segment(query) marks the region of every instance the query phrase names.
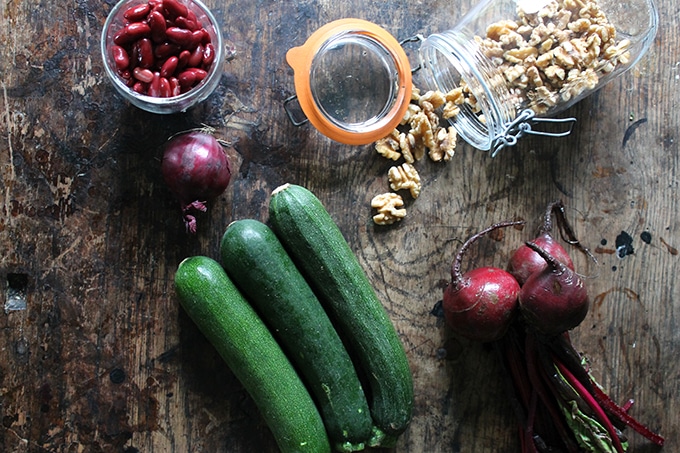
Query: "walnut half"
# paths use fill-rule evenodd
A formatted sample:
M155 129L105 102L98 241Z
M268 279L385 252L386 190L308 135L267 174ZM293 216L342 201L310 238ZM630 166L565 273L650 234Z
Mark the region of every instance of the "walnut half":
M388 174L391 189L395 191L406 189L410 191L411 196L415 199L419 196L422 187L419 173L414 166L407 162L406 162L399 166L394 166L389 169Z
M382 225L390 225L400 220L406 216L406 211L403 207L404 203L401 196L392 192L388 192L375 196L371 201L371 207L378 210L377 214L372 217L375 224Z

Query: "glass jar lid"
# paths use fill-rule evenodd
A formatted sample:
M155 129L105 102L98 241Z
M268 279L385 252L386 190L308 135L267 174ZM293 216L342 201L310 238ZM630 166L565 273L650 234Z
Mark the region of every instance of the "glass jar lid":
M312 34L304 45L290 49L285 57L293 70L296 94L302 111L313 126L326 136L341 143L355 145L368 144L388 135L402 120L410 101L412 86L410 63L404 50L398 41L384 29L372 23L358 19L342 19L325 25Z

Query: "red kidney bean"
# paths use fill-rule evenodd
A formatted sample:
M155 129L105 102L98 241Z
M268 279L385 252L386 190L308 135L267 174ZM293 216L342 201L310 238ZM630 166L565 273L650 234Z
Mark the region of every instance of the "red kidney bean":
M187 70L179 74L178 78L180 86L183 89L192 87L196 82L196 74L191 70Z
M160 73L156 72L152 74L152 79L149 85L147 95L154 97L161 97L161 81Z
M160 12L163 17L165 17L165 9L164 11L162 0L161 2L151 3L151 10L154 11Z
M141 82L137 82L131 87L133 91L134 91L141 94L146 94L147 90L147 85Z
M194 68L190 69L196 74L197 81L201 81L207 77L208 73L207 71L199 68Z
M144 38L136 42L136 44L138 55L137 55L139 66L143 68L150 68L155 64L155 59L152 45L151 40L147 38Z
M143 22L134 22L127 25L120 31L114 36L114 43L118 45L123 45L131 43L139 39L150 36L151 31L149 25Z
M122 14L124 18L131 22L139 22L145 19L151 9L149 2L144 4L140 4L129 8Z
M142 82L148 83L152 82L153 78L154 78L154 74L151 70L137 67L133 71L133 77L139 81Z
M163 97L170 97L172 92L171 91L170 83L168 79L164 77L161 77L159 82L160 86L160 96Z
M151 31L151 36L154 42L160 43L166 40L166 21L164 17L161 12L157 11L152 11L149 15L147 20Z
M199 68L190 68L188 69L187 69L179 76L181 81L181 78L182 74L192 73L195 80L195 84L201 81L207 77L208 72Z
M191 54L192 53L187 50L182 50L184 51L181 51L178 57L178 66L177 70L179 71L182 70L187 67Z
M195 30L197 31L192 32L192 46L196 46L200 44L205 44L210 41L210 37L206 30L202 28L199 30ZM206 42L206 38L207 36L207 40Z
M191 67L200 67L202 63L203 59L204 50L202 46L199 44L191 53L190 57L188 61L188 66Z
M120 71L124 70L128 68L130 63L129 56L126 51L123 47L114 44L111 48L112 55L116 68Z
M189 30L174 26L166 28L166 33L168 40L185 48L191 46L193 43L193 33Z
M212 64L214 60L216 55L215 50L215 48L212 43L207 43L204 48L202 66L205 68L209 68Z
M166 60L161 67L160 71L161 77L167 78L173 75L177 69L178 64L180 59L176 56L172 56Z
M169 18L175 18L181 16L187 16L188 12L188 8L177 0L163 0L163 7Z
M169 85L170 83L171 96L177 96L181 94L181 88L179 82L179 81L176 77L172 77L168 79Z
M178 78L180 87L183 93L187 91L201 82L207 76L207 72L201 69L197 68L189 68L179 74Z
M170 57L170 56L174 56L178 55L182 51L181 47L175 44L166 42L160 44L155 47L154 52L155 57L159 60L164 60Z
M187 18L183 16L180 16L176 18L174 22L176 26L187 29L193 31L199 30L201 26L200 25L200 24Z

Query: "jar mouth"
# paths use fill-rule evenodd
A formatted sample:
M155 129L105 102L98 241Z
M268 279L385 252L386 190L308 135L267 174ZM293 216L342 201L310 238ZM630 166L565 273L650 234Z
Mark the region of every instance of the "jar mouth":
M434 34L426 38L420 46L420 67L427 85L444 93L450 93L454 90L462 90L465 94L465 101L458 105L459 112L449 121L463 139L477 149L488 150L492 148L496 138L502 134L504 125L509 123L516 117L517 113L509 91L502 75L496 71L493 64L474 42L468 42L465 37L455 32L447 32L446 37L442 34Z
M384 29L370 22L350 18L332 22L318 29L302 46L293 48L288 51L286 58L294 73L295 89L299 104L305 116L315 128L328 137L342 143L354 145L368 144L386 136L401 122L410 101L412 88L410 64L405 52L398 41Z
M310 75L310 85L314 101L323 117L342 129L352 132L361 132L376 126L389 112L398 100L398 69L390 53L372 36L353 31L346 31L331 38L320 47L313 59Z

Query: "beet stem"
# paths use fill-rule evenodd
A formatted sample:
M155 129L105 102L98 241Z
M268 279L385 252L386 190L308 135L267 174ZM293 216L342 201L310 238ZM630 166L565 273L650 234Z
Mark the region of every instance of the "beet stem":
M647 427L635 419L627 413L625 408L618 405L597 385L593 385L593 394L596 400L602 405L604 409L610 412L622 422L652 442L659 446L663 446L665 441L663 437L653 432Z
M535 433L534 432L535 416L537 408L538 400L538 393L535 388L531 393L527 421L524 432L525 440L526 443L531 446L530 451L537 451L535 444L534 437Z
M545 250L536 244L532 242L526 242L525 244L530 248L541 256L548 264L555 274L560 275L567 271L567 267L553 256Z
M457 253L453 262L451 271L452 283L457 288L462 279L462 274L461 270L463 257L469 247L481 237L497 229L512 226L524 225L525 221L506 221L494 224L475 234L468 239L460 248Z
M555 367L552 361L552 356L545 349L541 348L539 352L539 359L541 376L543 379L551 394L555 396L556 399L561 397L556 384L557 377L555 371ZM579 453L579 448L573 435L570 435L571 432L568 427L563 415L557 419L556 427L569 453Z
M587 370L583 368L581 355L576 350L570 340L568 332L565 332L561 335L549 338L546 344L554 355L564 364L586 389L589 393L593 393L593 386L591 378Z
M530 399L530 388L528 384L529 381L527 376L525 367L521 366L521 355L519 352L516 338L509 339L510 346L506 348L505 354L508 368L515 384L515 389L518 394L520 402L525 410L528 407ZM522 420L523 424L526 420Z
M570 371L567 367L554 357L553 359L557 367L565 378L574 388L584 401L593 411L595 415L607 430L611 437L617 452L620 453L625 453L625 452L615 429L611 421L607 416L603 409L598 402L593 396Z
M559 200L550 204L550 211L556 216L561 238L566 242L576 247L585 254L595 263L597 263L597 259L587 247L583 246L576 236L576 235L571 225L568 221L565 212L564 206L561 200ZM548 223L552 226L552 220ZM545 214L549 217L549 213Z
M536 337L531 334L527 334L525 349L527 368L529 379L544 404L563 443L569 450L573 452L573 443L570 438L561 413L557 406L557 402L554 396L554 392L549 392L544 379L540 371L544 368L539 365L539 360Z
M563 204L561 200L557 200L548 204L544 216L544 222L540 230L540 234L551 234L553 229L552 214L559 208L563 213Z
M495 354L503 369L503 380L505 389L511 404L512 408L515 413L518 420L523 423L525 418L524 409L526 406L522 393L516 386L517 376L513 366L513 362L509 357L509 348L507 348L499 341L494 341L493 346Z
M621 408L623 411L627 413L633 405L634 404L634 400L633 399L629 399Z

